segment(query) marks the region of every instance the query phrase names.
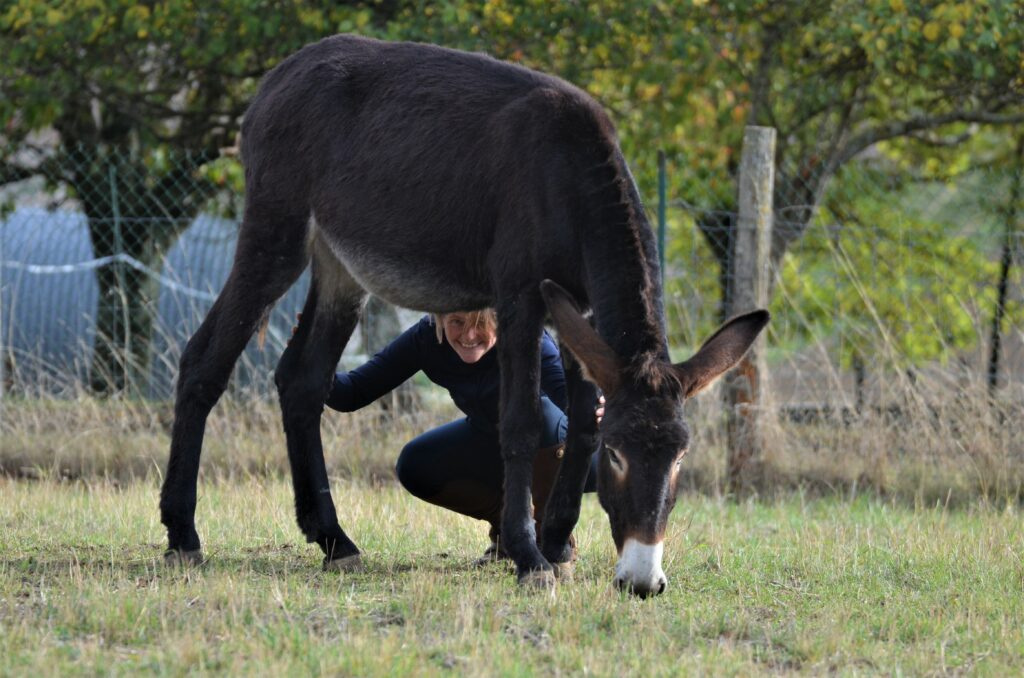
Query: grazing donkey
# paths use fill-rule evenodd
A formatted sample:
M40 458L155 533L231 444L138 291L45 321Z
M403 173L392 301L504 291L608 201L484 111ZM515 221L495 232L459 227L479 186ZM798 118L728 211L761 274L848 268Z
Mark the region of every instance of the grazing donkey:
M600 442L593 412L597 384L607 396L598 491L621 556L615 581L642 596L664 589L660 543L674 499L677 463L689 444L681 403L737 362L768 320L764 311L737 318L720 329L691 360L676 366L669 364L657 257L652 234L608 117L590 97L562 80L484 56L419 44L381 42L353 36L335 36L306 47L269 72L245 117L242 136L247 198L233 266L225 286L181 357L169 462L159 505L169 538L168 562L199 561L200 543L194 522L198 468L206 417L225 389L236 359L277 300L312 261L312 283L296 332L275 373L293 478L298 524L308 539L323 548L325 569L359 568L359 549L340 527L329 488L319 424L334 369L356 323L367 290L400 306L438 313L496 307L500 329L501 441L505 472L505 503L500 534L523 583L548 587L571 566L570 534L577 520L589 457ZM531 468L541 431L538 404L541 334L547 309L568 354L569 427L566 452L538 542L531 514ZM596 332L577 310L574 299L593 310Z

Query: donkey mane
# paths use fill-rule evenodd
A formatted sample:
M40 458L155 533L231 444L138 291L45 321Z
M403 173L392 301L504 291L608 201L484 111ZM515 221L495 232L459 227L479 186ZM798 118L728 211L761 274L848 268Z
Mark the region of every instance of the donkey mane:
M601 232L588 240L592 248L615 248L611 254L606 250L597 255L606 264L588 270L590 281L590 302L595 312L599 333L625 363L638 385L646 385L655 392L671 389L674 376L660 367L668 362L667 339L664 332L664 318L659 270L655 245L634 180L614 140L608 139L610 146L608 160L591 174L597 188L589 195L595 202L595 219ZM614 269L607 265L607 261L617 261Z
M643 353L625 367L627 372L633 374L634 385L653 395L676 399L680 399L684 394L684 388L671 364L660 356L653 353Z

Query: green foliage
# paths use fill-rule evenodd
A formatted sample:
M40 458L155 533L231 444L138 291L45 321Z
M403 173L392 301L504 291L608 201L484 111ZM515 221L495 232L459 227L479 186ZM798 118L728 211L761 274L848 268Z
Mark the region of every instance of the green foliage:
M654 148L663 147L674 161L675 190L697 204L731 205L743 125L772 124L780 130L780 162L805 170L832 162L841 133L885 131L870 127L928 116L1019 110L1024 58L1024 18L1004 1L844 0L653 3L637 0L591 3L551 3L540 0L327 3L298 2L267 4L258 0L204 3L187 0L141 5L125 0L50 3L39 0L16 0L0 16L0 43L6 55L0 73L6 96L0 104L0 117L10 138L21 138L30 130L54 124L65 133L90 127L99 117L102 139L127 126L144 145L177 139L182 145L230 144L246 102L262 73L301 45L337 31L433 42L486 52L561 75L590 91L612 109L628 156L633 159L646 195L654 185Z
M685 93L697 108L675 136L665 136L690 168L732 173L744 124L767 124L779 129L779 166L830 173L854 154L878 141L938 127L961 118L983 117L998 112L1021 112L1024 65L1024 17L1001 0L982 2L936 2L932 0L815 0L804 2L693 3L704 8L688 13L678 28L693 59L678 71L672 90ZM691 192L705 191L697 174Z
M783 267L778 291L776 336L832 337L844 367L853 359L870 360L873 366L921 364L936 359L944 362L982 341L979 332L994 305L997 269L992 250L998 232L997 215L955 205L965 197L954 186L932 185L885 186L891 182L887 177L860 167L850 167L837 179L809 231ZM936 196L950 195L950 202L939 212L928 202ZM966 177L959 188L969 187Z
M842 0L717 2L704 0L674 3L621 0L597 3L550 3L542 0L318 2L267 3L257 0L205 3L183 0L142 5L123 0L50 3L39 0L14 0L0 16L0 44L5 54L0 74L6 96L0 103L0 117L9 139L21 139L31 130L54 124L62 133L107 140L128 128L140 144L176 141L184 146L230 145L246 103L262 73L301 45L339 31L432 42L486 52L561 75L590 91L612 109L628 156L634 160L646 194L654 185L653 148L662 147L674 158L676 190L697 204L729 205L733 199L733 176L745 124L772 124L780 130L780 161L805 170L832 162L841 133L873 133L855 140L869 145L885 124L944 114L1019 112L1024 70L1024 18L1003 0L940 2L933 0Z
M201 209L213 206L228 213L236 207L229 189L238 189L240 172L229 160L203 165L235 142L240 119L260 77L287 54L339 28L358 30L372 19L371 9L324 2L268 3L256 0L210 3L182 0L142 4L125 0L91 0L54 2L14 0L0 8L0 85L0 124L4 137L0 184L39 174L56 179L76 199L89 219L90 236L96 256L124 251L158 269L162 256ZM129 385L136 380L124 374L149 363L147 352L151 334L152 281L115 270L113 264L97 269L101 303L98 310L97 335L105 338L92 362L93 380L98 390ZM130 331L123 328L121 318L129 319ZM38 148L40 153L17 153Z
M1006 0L724 0L560 2L541 0L367 0L354 2L235 0L213 3L183 0L141 4L127 0L11 0L0 9L0 120L5 140L15 148L37 142L30 133L52 127L64 142L118 146L143 156L162 147L213 152L234 145L241 116L262 74L304 44L337 32L430 42L483 52L563 76L591 93L609 108L644 195L654 195L657 148L667 151L672 195L717 214L733 211L743 128L750 123L778 128L776 208L786 210L795 226L777 232L772 248L776 265L802 236L833 176L865 149L880 148L892 164L941 180L981 164L1006 166L1007 125L1024 121L1024 11ZM687 259L726 261L728 252L714 229L729 229L729 222L710 223L692 214L672 221L669 268L695 270ZM232 156L207 164L198 175L222 191L218 209L231 211L230 191L241 188L241 171ZM690 298L687 288L701 289L700 297L724 296L722 276L703 266L697 278L668 282L678 296ZM809 289L822 264L819 258L786 261L786 283ZM863 286L837 307L852 311L889 307L880 293ZM855 275L866 263L848 240L857 237L856 227L841 243ZM925 293L915 303L933 303L926 315L946 318L942 296ZM939 350L918 332L906 335L908 344ZM694 222L704 232L705 244L689 241ZM964 246L952 241L927 246L929 252ZM962 346L962 329L952 329L951 346ZM826 314L818 318L823 332L835 318ZM801 257L825 251L812 242ZM925 225L911 219L898 222L925 231ZM682 330L698 337L706 328ZM981 272L970 255L972 272Z
M331 3L268 3L256 0L208 3L185 0L140 4L127 0L91 0L53 3L40 0L13 0L0 14L0 47L6 56L0 64L0 79L6 96L0 99L0 119L8 141L18 144L32 131L53 126L66 143L88 142L149 147L163 143L190 150L231 145L246 103L262 74L285 56L307 43L346 26L353 30L364 27L372 17L370 10Z

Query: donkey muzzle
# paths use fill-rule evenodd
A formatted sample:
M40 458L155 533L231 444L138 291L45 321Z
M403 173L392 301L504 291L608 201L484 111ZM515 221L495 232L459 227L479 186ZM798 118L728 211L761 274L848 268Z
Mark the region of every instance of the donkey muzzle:
M663 593L667 586L667 580L661 566L663 550L663 541L656 544L645 544L631 538L626 540L616 567L616 572L613 582L621 590L627 590L642 598Z

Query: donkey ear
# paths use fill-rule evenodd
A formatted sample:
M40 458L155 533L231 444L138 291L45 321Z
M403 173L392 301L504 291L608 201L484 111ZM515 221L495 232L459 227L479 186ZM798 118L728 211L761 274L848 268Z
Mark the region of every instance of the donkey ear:
M686 398L695 395L709 386L724 373L737 364L769 321L770 315L767 310L759 310L730 319L716 331L689 360L673 366L676 374L686 391Z
M619 386L620 376L619 360L613 349L605 343L580 312L568 292L551 280L544 280L541 284L541 292L560 339L582 366L584 377L599 387L609 397Z

